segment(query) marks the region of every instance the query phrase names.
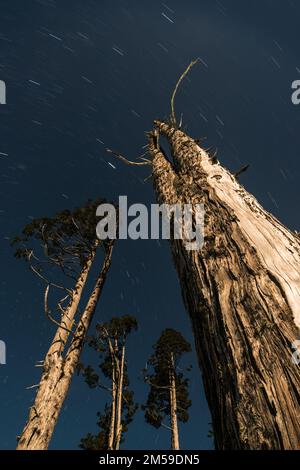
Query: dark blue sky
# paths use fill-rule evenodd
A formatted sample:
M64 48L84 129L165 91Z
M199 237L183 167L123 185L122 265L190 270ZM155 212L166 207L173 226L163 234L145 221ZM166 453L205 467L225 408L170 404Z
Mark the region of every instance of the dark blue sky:
M35 362L43 358L54 329L43 316L42 291L37 281L14 256L8 242L33 217L52 214L61 209L78 205L90 198L102 196L115 201L119 195L128 195L129 201L149 204L156 200L150 183L143 183L147 170L128 167L105 153L105 147L111 147L134 159L140 155L153 119L166 117L169 113L170 96L177 79L192 58L200 57L201 61L192 71L180 90L176 103L177 113L183 112L183 119L189 133L195 137L206 138L204 145L217 147L221 164L234 171L247 162L251 165L241 182L265 206L291 228L299 230L298 208L300 123L300 108L291 103L291 82L300 78L300 4L295 0L267 0L237 1L189 0L183 1L102 0L0 0L0 78L7 84L7 105L0 105L0 165L1 313L0 338L7 343L7 366L0 366L0 449L14 448L17 436L23 428L34 393L25 388L38 382L38 369L34 368ZM131 382L139 402L145 399L147 391L138 375L151 351L151 347L164 327L176 328L192 341L189 319L183 308L179 287L167 243L121 241L116 247L113 265L97 313L97 320L125 314L135 315L140 322L139 332L130 338L128 356ZM101 392L90 391L80 378L75 377L50 448L63 449L76 448L82 435L96 430L96 412L104 406L106 396ZM210 419L194 353L191 380L192 409L190 422L181 428L181 448L212 449L212 440L207 437ZM126 449L169 448L168 431L154 429L144 423L139 412L126 437Z

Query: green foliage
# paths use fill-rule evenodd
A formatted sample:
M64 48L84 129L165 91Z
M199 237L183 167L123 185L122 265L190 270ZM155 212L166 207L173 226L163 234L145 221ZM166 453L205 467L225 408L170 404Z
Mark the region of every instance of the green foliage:
M104 340L107 339L107 335L112 340L117 339L118 343L122 343L126 341L127 336L133 331L136 331L138 326L137 321L133 316L127 315L122 316L124 317L114 317L108 322L102 324L98 324L96 327L98 334L98 339Z
M79 447L84 450L106 450L108 447L108 435L111 413L110 408L107 404L103 413L98 412L97 415L99 419L97 423L100 429L99 433L96 435L89 433L83 438L81 439Z
M97 223L96 212L98 205L104 202L101 198L94 201L89 200L86 204L71 211L67 209L57 213L54 217L45 217L37 218L23 228L21 236L16 236L11 245L16 246L15 256L18 258L23 258L28 261L50 260L64 269L70 269L70 265L75 262L82 266L95 245L96 239L96 227Z
M183 354L191 351L191 346L183 337L180 333L172 329L165 329L162 333L158 341L154 346L154 353L148 362L148 367L144 371L144 381L149 384L150 388L146 404L142 407L145 412L145 418L147 422L156 428L161 426L165 418L170 416L170 372L173 371L175 379L177 403L177 416L179 421L183 422L187 422L189 418L188 409L192 404L188 393L189 379L183 374L191 369L189 367L184 371L179 371L179 365ZM150 365L150 373L147 369Z
M93 201L88 200L86 204L71 211L67 209L60 211L52 217L45 217L37 218L23 228L21 235L16 237L11 243L15 250L15 257L26 261L31 271L46 284L44 299L45 312L54 323L58 324L61 319L61 315L72 300L75 291L74 285L79 279L80 275L88 260L95 261L94 256L103 256L112 241L110 240L103 242L97 239L96 230L97 222L96 211L98 206L105 201L101 198ZM59 315L57 319L53 316L54 312ZM98 248L102 253L98 255Z
M109 341L113 344L115 357L119 362L121 359L121 354L122 346L125 345L128 335L133 331L137 330L137 322L135 318L128 315L119 318L115 317L108 322L96 325L96 334L88 339L89 346L95 350L100 360L99 365L100 374L96 372L93 367L80 364L80 369L84 377L85 381L90 388L97 388L111 392L113 365L111 352L109 346ZM101 431L96 435L89 434L81 440L80 447L83 449L107 449L108 436L111 413L111 404L106 403L105 408L103 413L98 413L99 420L97 424ZM125 360L124 370L122 404L122 432L121 443L124 442L124 437L139 405L134 401L134 394L129 387L130 386L127 368L127 363Z
M126 342L127 337L132 331L136 331L138 326L136 319L132 316L126 315L122 317L114 317L108 322L96 325L96 334L87 340L88 344L92 348L98 353L101 360L99 367L104 377L111 380L112 378L112 361L108 341L110 340L113 345L116 341L115 345L117 357L120 361L121 346ZM92 389L100 385L100 377L91 366L83 367L86 384L87 383ZM124 385L128 379L125 373L124 380Z

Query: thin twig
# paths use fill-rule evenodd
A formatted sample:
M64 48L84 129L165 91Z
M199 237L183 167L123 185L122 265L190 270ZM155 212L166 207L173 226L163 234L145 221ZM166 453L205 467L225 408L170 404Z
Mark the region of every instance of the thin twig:
M108 148L106 150L107 152L112 154L125 163L129 165L136 166L141 166L150 165L151 163L150 161L145 159L145 161L141 162L134 162L127 159L123 156L117 152L115 152L112 150Z
M171 117L172 125L175 126L176 126L176 120L174 104L175 97L179 87L182 81L189 72L192 67L199 61L199 58L196 59L191 61L191 62L181 76L177 82L171 98Z
M61 286L57 284L50 282L38 271L37 270L34 266L30 265L30 269L39 277L50 286L50 285L54 287L59 289L64 290L70 294L71 293L70 289L67 288L63 286Z
M62 323L61 323L54 319L51 315L51 311L48 306L48 298L50 286L50 284L48 284L45 291L44 298L44 304L45 312L47 316L48 319L57 326L62 329L73 335L73 337L75 337L74 332L71 330L63 326Z
M26 391L27 390L39 387L40 384L36 384L28 387L26 387Z
M161 386L157 385L152 382L146 377L144 377L144 381L148 384L155 388L160 389L170 389L170 386Z
M144 179L144 183L145 183L152 178L153 178L153 173L151 173L148 177Z
M172 429L172 428L163 423L161 423L161 426L171 431Z

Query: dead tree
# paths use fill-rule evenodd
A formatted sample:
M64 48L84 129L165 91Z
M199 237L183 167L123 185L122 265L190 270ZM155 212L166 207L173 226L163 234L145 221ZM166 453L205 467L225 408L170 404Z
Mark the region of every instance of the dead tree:
M151 156L154 187L159 203L172 204L205 204L205 236L202 248L194 251L187 250L185 240L171 240L171 249L181 285L183 300L192 322L198 356L208 403L212 414L216 449L300 449L300 368L291 361L291 345L300 335L300 242L296 235L285 227L259 204L256 199L243 188L232 174L215 161L190 137L183 132L163 122L155 122L156 130L149 137L149 148ZM173 159L171 164L159 147L159 135L164 135L170 143Z
M248 193L232 174L219 164L215 156L211 157L196 141L178 128L175 117L173 93L172 102L172 117L170 123L155 121L155 129L149 133L149 158L142 165L149 165L157 199L160 204L191 204L194 209L197 204L203 203L205 208L204 245L197 250L188 250L185 240L171 238L171 248L181 287L184 303L191 319L206 395L212 416L216 449L300 449L300 367L292 359L292 344L300 338L300 241L298 235L287 228L261 206L253 195ZM164 136L169 143L173 162L169 161L162 150L159 141L159 136Z

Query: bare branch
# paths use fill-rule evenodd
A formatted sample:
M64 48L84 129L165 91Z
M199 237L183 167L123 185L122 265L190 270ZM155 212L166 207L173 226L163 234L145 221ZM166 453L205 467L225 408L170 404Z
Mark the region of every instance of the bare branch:
M138 159L150 162L151 164L151 160L149 160L145 158L144 157L150 153L149 150L148 148L148 150L139 156ZM148 144L147 145L148 147Z
M100 382L98 383L98 387L107 391L111 393L112 391L113 390L109 387L105 385Z
M240 177L240 174L246 171L248 170L246 169L248 169L250 165L248 164L243 166L237 171L237 172L233 174L237 179L239 175Z
M148 181L152 178L153 178L153 173L151 173L148 177L144 179L144 183Z
M60 328L68 332L73 335L74 339L75 337L75 335L73 331L63 326L62 325L62 324L57 321L51 316L49 312L47 314L47 318L53 323ZM59 343L59 340L58 341Z
M51 282L42 275L35 267L31 265L30 268L34 273L50 286L50 285L54 287L59 289L64 290L70 294L72 293L71 290L63 286L61 286L57 284Z
M161 423L161 426L165 428L170 431L172 431L172 428L163 423Z
M44 306L47 317L50 321L60 328L68 332L74 336L75 338L74 332L71 330L67 328L62 325L62 322L59 322L52 317L51 315L51 311L48 306L48 299L50 287L50 284L48 284L45 291L44 298Z
M95 244L92 246L86 242L86 238L83 234L79 226L76 222L74 218L75 217L72 217L72 221L75 226L76 227L81 238L80 241L86 246L88 251L92 254L93 250L95 250L96 246Z
M196 59L191 61L191 62L181 76L177 82L171 98L171 117L172 125L175 126L176 126L176 118L174 104L175 97L179 87L182 81L189 72L192 67L199 61L199 58Z
M144 159L142 159L146 161L140 162L136 162L130 161L123 156L117 152L115 152L112 150L108 148L106 150L107 152L112 154L125 163L132 166L140 166L151 165L151 161Z
M145 382L150 385L158 389L166 389L170 390L170 386L160 386L153 383L146 377L144 377Z
M40 384L36 384L28 387L26 387L26 391L27 390L39 387Z

